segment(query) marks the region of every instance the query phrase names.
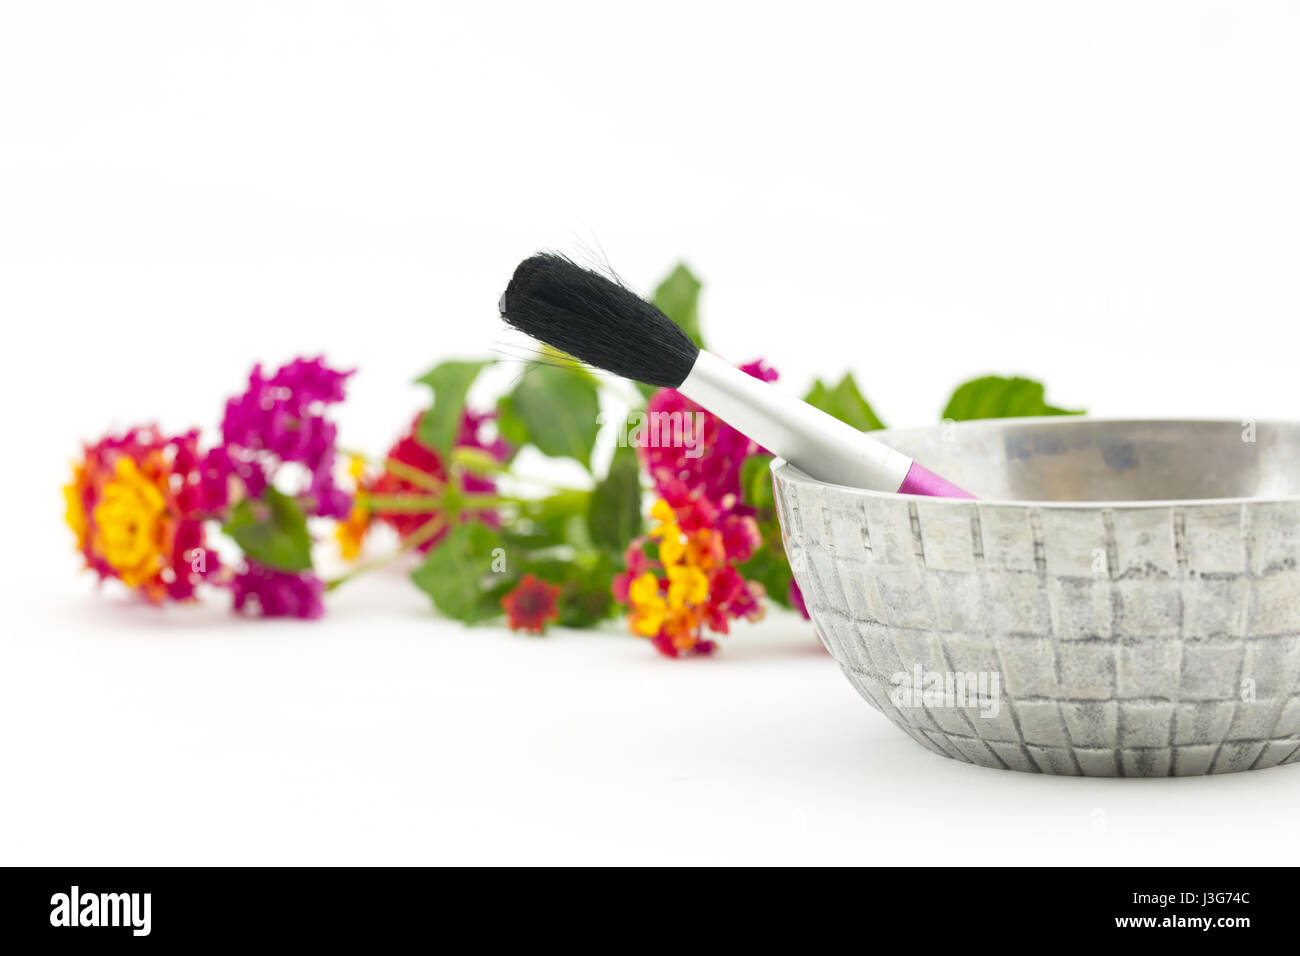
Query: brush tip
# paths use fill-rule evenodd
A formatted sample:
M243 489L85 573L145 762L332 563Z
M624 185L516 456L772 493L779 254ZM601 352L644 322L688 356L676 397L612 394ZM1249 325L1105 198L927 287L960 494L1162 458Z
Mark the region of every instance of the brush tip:
M616 282L559 254L541 253L525 259L517 267L498 304L501 317L513 327L580 360L623 377L658 387L678 387L692 369L699 350L687 335L659 309Z

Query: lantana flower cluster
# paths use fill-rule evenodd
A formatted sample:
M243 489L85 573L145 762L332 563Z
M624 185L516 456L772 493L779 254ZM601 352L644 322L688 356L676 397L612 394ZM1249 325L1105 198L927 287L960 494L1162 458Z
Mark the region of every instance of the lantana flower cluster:
M73 481L65 487L66 516L86 565L102 578L116 578L154 603L191 598L200 582L215 577L223 571L216 554L206 550L204 522L219 513L228 499L224 461L199 452L197 431L166 437L155 427L147 425L85 446L83 458L74 465Z
M676 487L671 499L660 498L650 512L656 523L647 537L636 540L626 553L626 570L614 579L615 598L629 605L628 624L631 633L648 638L660 653L673 657L688 653L710 654L717 646L707 633L727 634L730 619L760 620L763 616L763 585L745 581L734 566L750 557L759 540L752 518L740 517L725 531L716 510L706 499ZM647 544L658 554L654 558L647 554Z
M191 600L200 584L206 583L230 589L235 608L266 616L318 617L323 611L323 583L310 572L275 567L245 555L235 567L225 567L207 541L208 523L225 523L242 502L263 502L288 465L302 469L306 479L291 499L304 515L336 517L351 509L351 496L334 484L335 425L324 416L327 407L342 400L347 373L331 369L319 358L298 358L268 377L255 365L246 390L228 401L221 425L221 443L203 450L197 429L167 437L155 426L141 426L86 446L65 493L67 517L87 566L104 579L114 578L152 603Z
M351 507L351 496L336 486L334 476L336 425L323 415L326 408L345 399L344 383L353 372L340 372L325 366L322 359L298 359L284 366L268 378L263 375L260 364L253 367L245 393L228 400L221 427L223 442L213 453L228 462L230 474L240 479L255 498L283 465L293 463L305 468L309 480L299 496L310 514L334 518L345 517Z
M658 651L669 656L712 653L717 643L708 634L728 634L731 619L759 620L763 615L764 585L745 579L739 569L763 542L752 508L741 500L741 474L746 459L765 452L756 443L674 389L660 389L648 401L647 415L682 421L687 415L702 425L693 448L641 439L637 450L659 497L650 513L656 522L648 536L634 540L625 557L626 571L614 579L615 598L628 606L627 626L632 633L649 638ZM778 374L761 360L740 367L749 375L770 383Z

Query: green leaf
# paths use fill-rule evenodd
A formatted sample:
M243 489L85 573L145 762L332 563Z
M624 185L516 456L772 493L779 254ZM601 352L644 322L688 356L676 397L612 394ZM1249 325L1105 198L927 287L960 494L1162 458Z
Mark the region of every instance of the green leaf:
M311 569L311 539L307 529L305 515L295 500L272 487L267 487L260 499L246 498L236 504L222 530L235 540L248 558L269 566L290 571L302 571Z
M632 540L642 531L642 493L639 467L635 451L629 446L618 446L607 474L596 486L591 496L587 516L587 527L593 544L620 555Z
M698 299L702 284L683 263L679 263L656 288L651 300L653 304L685 331L696 345L703 348L698 309Z
M773 535L764 533L764 545L757 550L750 560L738 566L738 570L745 579L757 581L763 585L768 599L788 608L792 606L789 597L789 589L793 576L779 538L779 530Z
M614 572L610 569L608 573L564 582L561 586L561 592L557 600L558 622L560 626L572 628L590 628L611 617L616 610L610 586L610 578Z
M529 369L510 395L509 412L523 426L530 441L545 454L556 457L573 457L589 469L591 452L599 427L599 402L596 384L589 376L550 366L540 365Z
M985 376L969 381L957 387L940 417L947 420L961 421L975 419L1084 414L1082 410L1069 410L1049 405L1044 400L1045 389L1043 383L1020 377Z
M543 498L527 500L520 503L518 517L503 527L501 533L512 554L542 550L572 543L572 530L575 522L583 523L588 512L591 492L583 490L564 490Z
M418 441L443 454L449 451L457 437L468 390L483 367L489 363L485 361L446 361L436 366L418 379L417 383L429 386L433 392L433 406L421 416L417 434Z
M743 503L761 511L775 507L770 466L773 459L771 455L756 454L745 459L742 465L740 478L741 482L741 495Z
M496 404L497 417L496 421L498 433L511 445L511 457L518 453L518 449L528 443L528 433L526 425L514 414L511 396L507 394L499 397Z
M829 387L820 379L816 380L805 401L860 430L866 431L884 428L883 424L861 393L851 373L847 373L834 387Z
M467 623L474 623L500 615L498 590L506 581L503 576L493 576L493 563L496 549L502 546L501 538L491 529L477 522L456 525L411 574L413 582L430 596L438 610L448 617Z
M793 576L784 551L776 512L770 468L772 455L755 455L746 459L741 469L741 493L743 502L756 509L755 517L762 539L762 544L748 561L737 567L744 578L762 583L769 599L785 607L791 607L788 596L789 586Z

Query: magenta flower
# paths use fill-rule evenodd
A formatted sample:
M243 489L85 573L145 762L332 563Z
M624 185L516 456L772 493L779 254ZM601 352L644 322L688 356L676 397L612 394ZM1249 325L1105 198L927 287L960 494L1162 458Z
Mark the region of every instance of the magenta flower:
M228 401L221 428L224 442L223 457L212 461L212 484L220 485L222 468L243 480L250 494L258 495L280 463L290 462L304 464L310 477L306 493L313 503L311 513L326 517L345 518L351 509L351 496L337 487L333 478L336 426L323 415L325 407L344 399L344 382L352 372L339 372L328 367L319 359L297 359L279 369L271 378L264 378L260 364L253 367L246 392Z
M661 389L650 398L646 409L651 416L657 413L703 414L703 433L698 438L701 454L697 457L688 456L685 448L639 446L640 455L657 488L663 495L665 486L679 480L691 492L697 492L724 512L750 513L749 509L740 503L740 473L745 459L763 450L757 443L673 389ZM760 359L740 367L742 371L765 382L776 381L777 373Z
M235 611L248 611L262 617L293 617L305 619L315 619L323 615L325 610L322 598L324 590L323 582L313 574L288 572L250 561L231 581Z

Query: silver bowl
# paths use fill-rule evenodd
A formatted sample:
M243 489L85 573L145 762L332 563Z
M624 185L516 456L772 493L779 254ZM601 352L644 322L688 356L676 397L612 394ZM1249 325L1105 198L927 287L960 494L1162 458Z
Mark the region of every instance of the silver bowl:
M977 502L873 492L816 482L779 458L773 465L776 500L787 554L819 636L858 692L924 747L960 761L1019 771L1098 776L1194 775L1271 767L1300 760L1300 424L1232 421L1128 421L1054 417L983 421L879 432L878 437L980 497Z

